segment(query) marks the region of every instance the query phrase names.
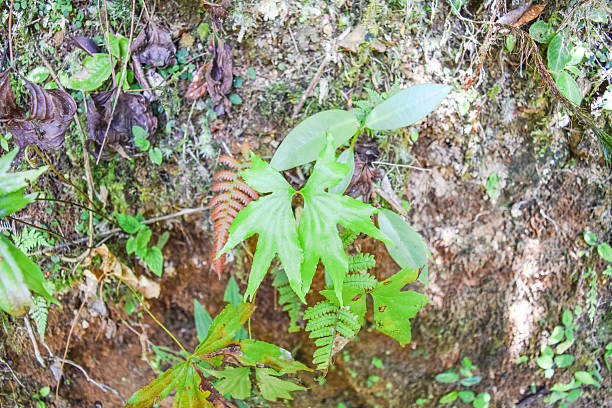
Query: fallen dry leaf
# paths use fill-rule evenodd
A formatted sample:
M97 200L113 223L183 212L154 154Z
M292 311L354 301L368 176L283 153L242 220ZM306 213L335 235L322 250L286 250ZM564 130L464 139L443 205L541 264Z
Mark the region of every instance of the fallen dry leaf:
M185 98L194 100L200 98L206 93L207 89L207 84L205 78L205 72L207 68L208 64L202 66L198 69L193 77L193 79L189 86L187 91L185 94Z
M91 153L97 155L104 139L109 121L111 122L105 145L116 151L115 145L132 151L136 148L132 131L132 126L138 126L144 129L150 137L157 129L157 119L151 111L149 102L144 96L137 94L120 92L115 110L111 120L112 102L117 90L108 90L91 95L86 116L89 141L94 143L95 149L90 149Z
M532 5L526 4L516 9L510 11L498 19L496 22L500 24L512 25L513 26L518 27L538 17L541 12L543 11L546 6L546 3Z
M355 146L355 168L353 176L346 190L346 194L356 199L360 199L366 203L369 203L372 194L374 182L380 175L378 170L371 166L371 162L378 159L379 155L375 142Z
M157 67L164 67L174 63L174 55L176 48L172 41L170 33L154 24L151 23L145 30L141 31L134 40L131 47L131 51L137 58L140 63Z
M161 289L159 284L142 275L138 278L129 267L118 260L110 251L106 245L102 245L92 250L90 254L84 261L83 266L87 267L98 277L103 275L113 276L130 285L147 299L159 297ZM100 256L101 263L95 266L93 265L92 261L95 256Z
M26 110L18 106L10 81L10 72L8 70L0 74L0 122L6 122L7 130L13 135L22 155L26 146L33 145L45 150L56 150L64 143L64 136L70 125L76 110L76 104L73 98L66 92L59 89L44 90L41 86L24 80L25 86L29 93L29 98Z
M355 27L345 38L338 42L338 45L354 53L358 52L359 45L366 41L373 40L371 45L373 49L381 53L386 51L386 46L380 41L372 36L364 26L360 24Z
M219 115L229 111L231 104L227 96L231 91L233 79L233 60L231 47L218 38L215 45L215 40L211 39L209 43L209 49L213 54L212 60L207 66L205 76L208 92L212 100L214 111Z
M91 38L83 36L75 36L71 38L77 46L85 51L90 55L101 52L98 46Z

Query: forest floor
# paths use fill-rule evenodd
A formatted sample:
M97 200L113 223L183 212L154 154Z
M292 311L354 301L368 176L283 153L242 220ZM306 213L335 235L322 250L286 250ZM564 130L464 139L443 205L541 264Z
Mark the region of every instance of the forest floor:
M487 28L469 21L494 18L494 2L467 1L459 18L447 2L427 1L263 0L233 1L222 20L221 36L232 49L234 75L231 111L216 117L205 97L193 101L183 98L196 70L211 59L202 22L212 26L211 16L197 1L173 0L147 3L147 14L137 1L134 33L140 32L149 18L170 31L179 56L173 68L148 72L149 81L156 82L158 130L150 144L163 152L163 163L156 166L145 152L91 163L95 192L109 214L114 210L153 219L193 207L197 211L150 224L155 238L167 230L171 236L164 248L163 277L148 276L162 288L158 297L149 300L151 312L186 346L197 346L193 314L195 298L214 316L222 309L228 279L233 275L244 291L250 260L247 249L234 251L220 279L211 269L212 227L206 207L219 154L236 153L245 140L259 156L269 159L288 131L307 116L325 109L348 109L354 101L368 98L367 88L383 93L396 83L402 88L421 83L445 83L454 89L430 116L407 129L359 139L356 144L369 152L369 164L387 177L396 194L411 205L406 220L422 234L431 252L428 286L413 286L431 300L412 322L412 342L403 348L392 338L365 328L339 355L324 381L309 373L298 378L309 390L294 392L291 407L437 407L442 396L461 389L491 394L490 407L545 407L552 384L569 382L576 370L599 372L601 388L585 387L575 407L612 407L612 378L603 358L606 345L612 342L612 292L605 262L583 238L584 231L593 231L599 243L612 241L612 178L592 131L566 114L522 51L507 52L504 34L493 38L480 75L468 91L460 87L474 75ZM36 400L53 407L117 407L169 365L159 346L175 348L172 341L142 309L132 313L130 292L109 281L101 289L78 257L84 249L66 247L39 254L36 260L55 283L62 308L50 305L44 343L38 339L38 359L24 321L3 315L0 344L0 408L36 406ZM15 14L13 41L16 65L24 74L45 61L60 73L82 55L70 38L79 35L92 37L104 35L95 0L15 0L21 7ZM291 350L296 359L309 365L314 347L306 332L288 333L289 319L277 304L270 277L260 287L251 326L253 336ZM18 215L28 222L57 228L73 241L88 235L88 212L58 202L32 205ZM568 351L576 361L547 379L535 359L567 310L574 314L576 341ZM48 154L56 169L85 191L87 184L79 132L73 125L63 147ZM459 367L467 356L483 380L470 388L436 381L436 374ZM108 9L112 31L130 35L131 0L101 1ZM363 237L356 244L377 256L376 276L383 279L400 270L381 244ZM81 198L49 170L34 187L54 198L77 201ZM103 243L138 275L148 273L135 257L125 254L125 234L115 233ZM550 1L540 19L572 9L566 3ZM55 397L58 360L67 349L64 378ZM298 115L293 112L318 70L320 75ZM585 93L596 99L601 92L580 81ZM283 406L252 398L247 406ZM3 27L7 27L7 1L0 8ZM97 219L96 233L110 228ZM41 387L50 386L49 396L40 396ZM518 6L509 2L496 15ZM0 37L3 50L7 40L4 28ZM365 26L363 36L354 27ZM472 406L457 400L455 406Z

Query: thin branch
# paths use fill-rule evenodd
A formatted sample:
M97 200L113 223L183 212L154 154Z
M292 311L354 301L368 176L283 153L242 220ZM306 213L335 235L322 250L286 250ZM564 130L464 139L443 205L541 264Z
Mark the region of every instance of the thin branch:
M9 12L8 31L9 53L9 57L11 68L14 64L13 56L12 39L12 20L14 5L14 0L11 0Z

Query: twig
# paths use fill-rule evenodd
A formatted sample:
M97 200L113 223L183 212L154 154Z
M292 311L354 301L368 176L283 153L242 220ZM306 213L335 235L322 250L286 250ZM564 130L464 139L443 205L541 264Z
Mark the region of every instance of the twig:
M42 367L46 368L44 361L40 353L34 333L30 324L28 315L27 315L23 318L25 325L25 326L33 346L35 356L38 362Z
M310 94L315 86L319 81L324 71L331 59L331 49L326 55L319 67L315 75L311 81L305 92L303 93L299 102L294 108L292 118L295 119L303 107L307 98L311 95Z
M14 372L9 364L0 358L0 363L4 364L9 370L11 373L16 382L22 387L24 387L24 386L20 381Z
M86 303L88 299L84 299L75 316L72 322L69 332L61 362L59 373L57 380L55 394L56 399L60 398L59 397L59 388L63 370L64 364L66 360L67 355L70 342L74 328L77 322L81 312Z
M14 64L13 58L12 39L12 20L14 4L14 0L11 0L9 12L8 29L8 33L9 53L9 57L11 68Z
M64 363L72 366L76 368L83 373L87 381L93 384L99 388L104 392L110 391L114 394L121 400L122 404L126 404L126 401L120 393L114 388L110 386L96 381L89 376L87 372L83 367L76 363L70 360L56 357L56 360L64 364Z
M397 164L379 161L373 161L372 164L377 164L389 166L405 168L408 168L421 171L427 172L431 172L433 170L424 168L411 165L403 164Z
M146 225L175 218L182 216L204 211L208 210L209 206L207 206L185 209L175 213L163 216L157 217L141 222L141 224ZM78 245L79 244L85 242L90 238L86 237L83 237L68 243L64 243L32 253L28 254L29 257L42 255L49 251L53 251L67 247L74 244ZM121 228L114 228L114 229L99 233L94 235L94 238L105 237L119 233L123 231Z
M117 90L116 90L112 108L109 117L110 118L107 124L104 136L98 156L96 160L96 166L100 161L110 128L113 121L113 117L115 112L119 97L121 91L123 86L123 82L127 72L127 64L130 57L130 51L132 43L134 26L135 8L135 0L132 0L132 5L131 20L130 31L127 48L128 52L126 56L123 64L123 68L121 72L121 76L119 84L117 84Z

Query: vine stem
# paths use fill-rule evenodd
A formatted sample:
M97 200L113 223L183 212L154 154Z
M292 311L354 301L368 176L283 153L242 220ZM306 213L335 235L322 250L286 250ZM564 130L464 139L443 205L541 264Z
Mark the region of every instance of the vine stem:
M133 287L120 277L115 275L111 275L118 279L130 289L134 295L139 301L147 313L155 322L159 326L165 331L180 348L186 355L190 355L182 344L156 317L150 310L143 301L144 295L143 298L139 297L139 294Z
M11 216L7 215L6 219L17 222L40 231L48 233L51 235L69 242L72 245L87 249L91 249L88 247L84 247L84 246L72 241L66 237L59 233L53 231L49 229L41 227L23 220L15 218Z

